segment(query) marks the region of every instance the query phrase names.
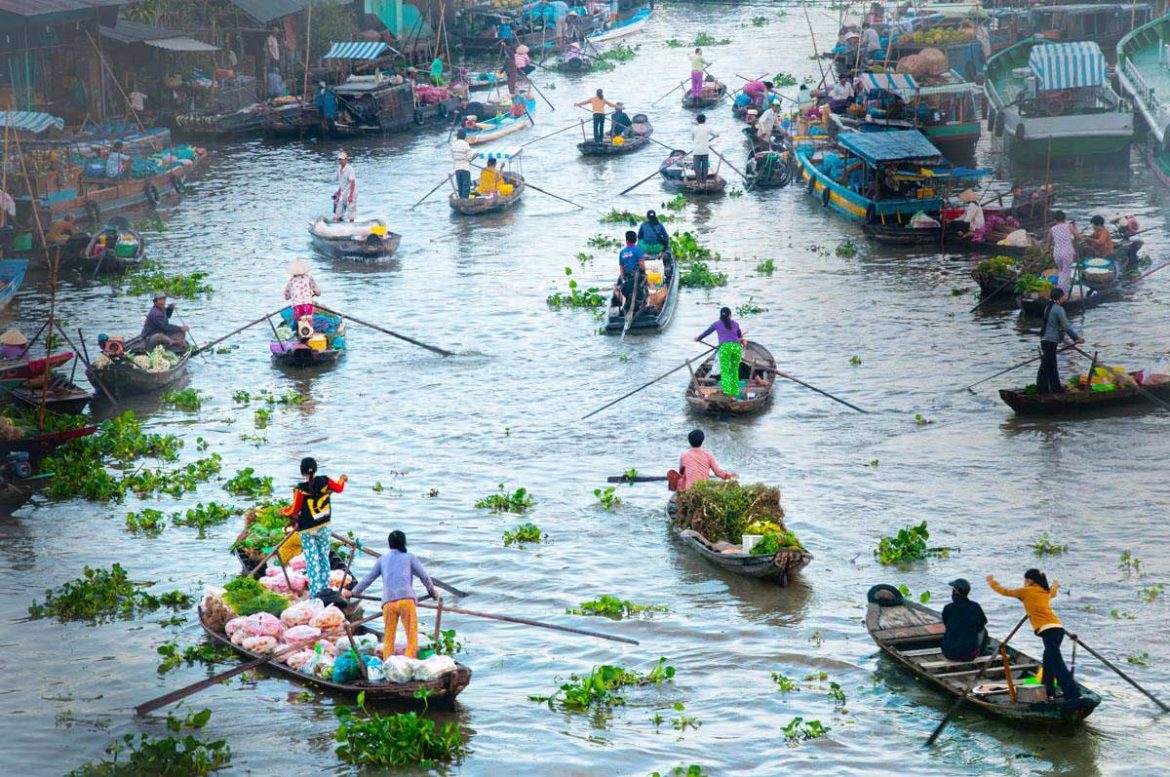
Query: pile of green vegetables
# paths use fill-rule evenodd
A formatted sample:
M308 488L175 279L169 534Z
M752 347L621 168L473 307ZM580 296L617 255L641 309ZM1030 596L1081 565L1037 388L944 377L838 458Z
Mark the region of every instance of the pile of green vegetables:
M1016 281L1015 290L1017 294L1024 295L1035 292L1045 294L1049 292L1052 288L1052 284L1045 278L1036 274L1026 273L1022 273Z
M231 547L231 551L242 551L246 556L254 561L258 561L272 549L283 538L288 521L280 512L280 506L276 501L267 500L249 508L245 516L245 527Z
M997 276L1015 276L1019 270L1019 264L1016 258L1008 256L999 255L990 258L978 264L976 268L976 272Z
M277 616L290 605L288 600L281 596L266 589L256 580L249 576L234 579L225 586L224 600L238 616L244 616L262 612L268 612Z
M696 531L713 543L721 541L738 544L744 534L762 533L765 550L752 550L757 553L777 552L782 549L803 549L796 536L785 528L783 521L784 511L780 503L780 489L761 484L742 485L734 481L701 481L677 495L676 524Z

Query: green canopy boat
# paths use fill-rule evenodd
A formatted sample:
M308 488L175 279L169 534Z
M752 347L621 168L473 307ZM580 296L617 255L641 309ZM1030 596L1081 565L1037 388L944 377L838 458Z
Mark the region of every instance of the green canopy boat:
M1146 155L1148 163L1155 174L1165 185L1170 185L1170 61L1166 48L1170 40L1170 17L1163 17L1140 27L1121 39L1117 47L1118 60L1117 73L1122 90L1132 102L1148 128Z

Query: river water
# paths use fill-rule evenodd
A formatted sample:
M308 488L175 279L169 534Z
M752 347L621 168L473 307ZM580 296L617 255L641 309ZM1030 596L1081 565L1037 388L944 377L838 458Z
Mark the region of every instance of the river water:
M581 211L531 190L518 210L482 221L454 218L440 196L406 210L449 170L445 137L431 131L350 145L364 215L385 215L405 239L394 263L372 269L311 258L326 304L458 353L448 360L351 323L349 355L339 367L317 375L282 373L269 364L266 331L257 326L230 340L237 350L193 362L187 383L208 398L198 415L136 404L149 429L182 435L190 459L199 435L225 458L224 477L247 465L289 487L302 454L352 479L336 503L336 523L380 547L388 530L400 527L433 573L473 593L465 606L608 631L641 641L638 647L452 615L475 675L450 718L464 724L471 752L452 774L642 774L696 762L709 774L772 775L794 767L822 774L1156 774L1170 755L1149 703L1087 655L1077 656L1077 676L1105 696L1100 710L1074 733L1027 730L965 711L931 751L920 747L949 702L881 658L862 625L866 591L875 582L903 583L941 603L954 577L967 576L1000 636L1019 618L1019 606L985 588L985 573L1013 583L1036 561L1030 546L1045 530L1070 552L1040 561L1065 587L1056 606L1070 628L1157 693L1170 694L1165 597L1142 597L1170 571L1163 552L1167 415L1140 411L1072 420L1018 421L996 397L995 388L1032 382L1030 367L966 393L962 387L1035 353L1036 335L1009 310L969 314L975 296L966 257L878 249L795 187L688 204L681 222L721 255L729 286L709 292L684 290L675 322L657 337L604 337L589 312L549 310L545 295L566 289L565 266L585 285L611 282L616 256L585 247L589 235L621 232L596 220L611 207L644 210L669 199L654 179L624 198L615 194L656 168L657 151L598 162L577 157L575 129L525 149L525 172L535 185L587 206ZM39 498L0 524L4 751L9 773L58 774L100 755L108 742L127 733L165 734L161 719L137 720L133 705L205 676L200 666L157 675L156 646L169 639L192 645L202 634L192 611L181 627L160 627L163 614L99 626L23 620L28 603L84 569L120 562L134 578L196 593L237 571L226 549L239 527L231 521L198 540L192 530L171 526L156 540L127 535L123 516L143 504L104 505ZM151 254L171 272L209 271L214 295L179 307L201 343L280 306L287 260L306 251L305 221L329 205L338 146L252 141L220 147L181 203L162 213L167 231L149 234ZM571 104L600 87L653 120L656 139L685 148L689 118L673 96L649 105L687 72L686 50L664 45L705 30L732 43L707 49L715 74L818 73L800 8L762 5L740 8L660 6L634 60L599 78L538 77L556 112L542 104L520 143L581 118ZM708 431L708 449L744 479L780 485L792 527L817 558L787 590L727 577L672 542L663 519L666 491L658 483L618 488L623 503L606 513L592 491L630 467L656 474L674 465L695 425ZM333 701L285 680L251 678L208 689L189 703L215 710L206 734L227 739L235 754L232 772L295 775L350 772L333 754ZM696 354L692 338L727 306L749 301L768 310L741 318L747 333L772 349L783 369L870 410L863 416L787 382L765 415L735 422L690 415L682 371L585 422L580 416ZM1104 361L1137 369L1164 354L1170 325L1151 313L1170 277L1155 274L1129 299L1089 311L1083 333ZM1052 170L1063 207L1084 225L1095 210L1134 212L1145 226L1162 226L1164 192L1135 160L1131 168ZM679 671L671 684L630 692L612 715L564 714L527 699L598 663L646 668L662 655ZM59 314L88 334L135 331L150 302L68 274L58 299ZM882 568L872 555L880 536L926 519L935 544L961 550L905 569ZM604 594L670 607L668 613L621 623L565 616L564 609ZM301 391L305 404L275 411L268 429L255 431L252 410L231 400L241 390ZM491 515L472 506L501 483L529 488L538 503L529 518ZM35 277L9 314L29 323L46 315L47 283ZM721 148L737 166L745 155L737 125L723 107L711 112ZM503 547L500 534L525 519L539 524L550 541L524 550ZM789 747L780 729L796 715L830 726L828 736ZM157 503L165 511L229 497L214 481L187 498ZM670 724L676 701L703 726L680 737ZM828 675L782 695L769 676ZM832 40L835 10L812 14L819 42ZM1145 577L1124 574L1117 562L1126 549L1141 559ZM848 700L845 715L827 698L828 681L839 683ZM1165 255L1166 237L1158 230L1145 236L1155 262ZM986 139L979 160L1011 176ZM1018 646L1038 656L1039 640L1023 633ZM860 247L853 259L834 254L846 239ZM771 277L754 271L768 257L776 263ZM1148 667L1125 661L1148 653Z

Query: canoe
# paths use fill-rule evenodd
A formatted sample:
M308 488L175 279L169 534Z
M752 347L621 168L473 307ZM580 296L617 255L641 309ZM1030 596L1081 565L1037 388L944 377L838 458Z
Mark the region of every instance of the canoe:
M384 220L375 218L352 222L332 222L322 217L308 224L312 247L319 253L332 259L375 260L391 257L401 242L401 235L389 231Z
M1005 669L999 654L1000 641L989 638L983 655L972 661L954 663L944 658L939 647L945 630L940 613L913 602L903 602L886 606L875 603L872 588L866 614L866 629L884 653L918 677L952 696L963 696L985 663L992 662L973 692L967 696L967 703L993 715L1035 723L1076 723L1085 719L1101 703L1101 696L1081 685L1082 699L1077 702L1046 702L1043 684L1018 684L1027 677L1034 677L1041 662L1008 645L1006 650L1019 697L1013 702L1005 680Z
M449 706L459 694L469 685L472 672L468 666L457 663L455 670L431 681L401 683L356 681L351 683L338 683L308 675L275 660L269 660L260 666L267 671L330 692L354 697L363 692L367 702L398 702L414 706L423 704L415 695L421 690L431 691L426 703L431 706L436 705ZM209 639L220 646L229 647L246 659L253 660L263 658L263 654L253 652L233 644L226 635L215 630L207 623L201 608L198 612L201 626ZM371 633L381 636L379 632L362 625L354 630L355 635Z
M1064 392L1044 395L1027 393L1021 389L1001 389L998 396L1019 415L1046 415L1069 414L1127 405L1156 404L1155 400L1170 401L1170 383L1142 385L1144 391L1132 386L1121 386L1108 391L1098 391L1067 388ZM1137 376L1130 374L1136 380Z
M301 338L297 333L291 307L286 307L279 313L283 322L277 331L281 336L271 341L269 348L273 362L279 366L295 368L321 367L335 364L346 354L345 322L337 314L325 312L319 308L315 310L312 323L313 336L322 335L325 339L324 348L312 347L308 341L313 338ZM287 336L282 335L279 330L287 330Z
M687 158L686 152L677 149L672 151L660 165L660 173L665 187L669 190L703 195L718 194L723 192L726 186L726 180L713 171L709 172L707 181L700 184L695 176L693 159Z
M661 258L665 266L665 276L661 289L644 300L642 306L635 310L627 331L625 326L629 310L623 310L618 300L619 284L615 282L608 312L608 317L604 330L606 334L620 334L624 331L644 333L661 331L668 325L676 308L679 294L679 276L677 263L669 250L647 259Z
M732 551L737 547L724 542L712 544L701 534L693 530L674 527L675 536L687 547L706 560L728 572L746 577L776 582L782 587L787 586L792 575L806 567L813 559L812 554L802 550L782 550L773 555L758 555ZM672 499L667 505L667 518L673 523L675 519L675 507Z
M4 310L16 294L23 282L29 262L27 259L5 259L0 261L0 311Z
M645 27L653 12L651 8L643 8L627 19L615 22L607 29L586 35L586 40L592 44L623 38L641 31Z
M688 79L681 102L683 107L689 109L701 109L715 106L727 95L727 86L721 82L715 81L713 88L710 82L706 82L701 96L697 97L693 96Z
M21 404L39 409L43 397L46 409L54 413L80 414L94 397L93 393L79 386L61 375L54 374L50 378L47 394L41 386L22 385L10 390L11 397Z
M527 112L517 116L507 113L477 122L477 129L466 131L466 139L469 144L474 145L491 141L522 130L533 125L532 116L536 109L535 99L525 97L524 104Z
M693 372L685 396L688 406L695 410L715 414L723 413L740 415L752 413L762 409L771 401L776 374L776 365L774 357L763 345L749 340L739 367L739 381L748 383L739 397L732 397L722 392L719 377L709 377L718 357L718 351L713 351Z
M457 213L461 215L479 215L507 210L518 204L525 189L524 177L517 173L503 171L502 176L505 181L513 186L512 194L504 195L496 193L488 197L475 196L464 199L459 197L457 192L452 192L449 197L450 207Z
M780 188L788 185L793 179L795 170L794 157L791 150L768 150L749 152L744 168L744 172L749 188Z
M610 156L626 154L639 150L650 144L650 136L653 132L653 128L645 114L636 114L632 119L631 134L623 139L624 143L614 144L611 137L607 137L601 142L589 139L577 144L578 151L585 156Z
M93 272L123 273L141 265L145 255L146 241L139 233L129 228L125 219L119 218L117 223L111 222L105 229L94 234L82 254L82 260L88 268L93 268ZM113 248L109 245L111 238L114 243Z
M118 400L129 396L157 391L167 387L179 380L185 373L187 365L193 350L189 348L181 352L175 352L179 359L170 369L155 372L141 368L127 356L144 352L140 341L133 340L126 343L126 355L115 358L107 365L100 368L91 363L86 369L86 375L93 386L102 386Z
M555 65L555 69L559 72L565 74L583 74L591 72L594 68L592 61L583 56L569 58L563 58Z

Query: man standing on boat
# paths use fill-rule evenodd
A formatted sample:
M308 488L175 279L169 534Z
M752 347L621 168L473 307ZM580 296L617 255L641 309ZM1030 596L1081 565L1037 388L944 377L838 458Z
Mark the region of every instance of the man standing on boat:
M1042 316L1041 343L1042 355L1036 382L1038 394L1060 393L1065 390L1061 382L1058 369L1057 356L1058 347L1066 335L1074 340L1076 345L1084 344L1085 340L1073 329L1060 302L1065 292L1058 286L1050 291L1050 301L1046 306Z
M604 132L606 111L607 107L616 109L618 105L604 98L603 90L599 88L596 92L595 96L577 103L575 107L583 107L588 106L592 112L594 141L600 143L604 141Z
M466 131L462 128L457 131L455 140L451 143L451 153L458 195L460 199L466 199L470 197L471 175L470 161L475 155L466 139Z
M153 306L146 316L140 337L147 347L152 348L159 345L174 349L181 349L186 348L185 334L189 329L185 326L178 326L171 324L169 320L175 309L174 303L168 306L166 302L166 294L160 291L155 293L153 300Z
M737 474L720 468L714 456L702 448L705 437L704 431L696 429L689 432L688 439L691 447L680 456L680 465L676 490L681 493L696 483L709 479L711 473L724 480L736 478Z
M707 127L705 114L700 113L696 118L696 123L693 127L692 132L693 143L692 152L695 173L698 181L701 185L707 181L709 165L709 143L711 139L718 136Z
M772 138L772 134L778 118L776 109L779 105L779 100L773 97L768 103L766 108L759 116L756 123L757 137L759 142L766 148L771 148Z
M356 176L352 167L348 162L348 156L345 151L341 151L338 156L339 165L338 176L338 188L333 196L334 202L334 222L340 222L346 219L350 222L354 222L356 213Z

